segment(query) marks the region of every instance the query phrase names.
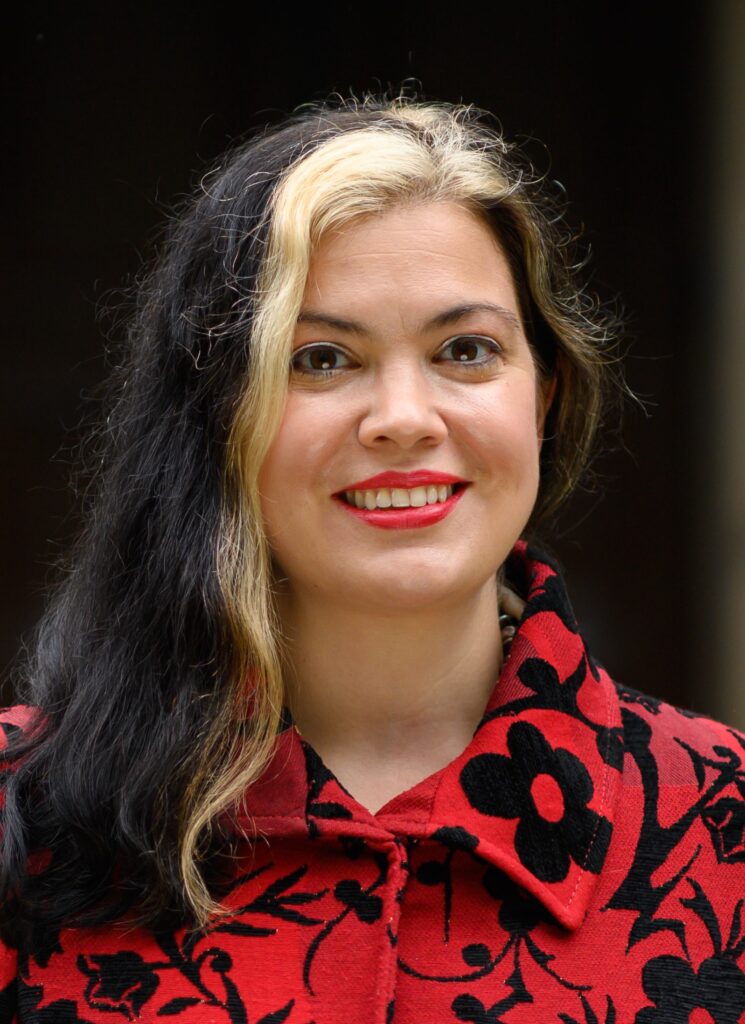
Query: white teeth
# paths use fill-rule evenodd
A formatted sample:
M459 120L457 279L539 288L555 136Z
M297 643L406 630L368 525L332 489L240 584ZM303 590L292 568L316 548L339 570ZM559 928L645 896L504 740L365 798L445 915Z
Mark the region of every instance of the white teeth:
M347 491L344 495L347 503L361 509L369 510L395 508L420 507L430 504L446 502L453 492L453 485L430 485L406 489L401 488L370 490L359 490Z

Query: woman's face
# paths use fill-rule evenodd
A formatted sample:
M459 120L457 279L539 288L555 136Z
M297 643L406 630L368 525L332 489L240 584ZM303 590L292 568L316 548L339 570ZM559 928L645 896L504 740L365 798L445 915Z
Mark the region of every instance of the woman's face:
M478 590L494 586L494 576L525 526L535 502L539 480L539 452L546 405L524 330L508 264L492 232L473 214L455 205L434 202L362 218L323 238L313 256L295 336L293 363L283 420L260 473L261 504L268 538L289 599L390 612L446 605L473 598Z

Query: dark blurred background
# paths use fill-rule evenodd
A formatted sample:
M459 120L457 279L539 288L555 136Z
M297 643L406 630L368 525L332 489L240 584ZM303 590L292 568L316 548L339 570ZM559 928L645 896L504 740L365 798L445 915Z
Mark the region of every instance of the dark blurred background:
M67 485L83 420L95 412L94 391L106 373L105 334L117 329L100 311L115 304L152 249L169 207L188 191L212 159L244 133L332 91L361 93L414 78L428 98L470 102L495 112L509 137L523 140L538 167L566 186L569 219L592 249L591 288L626 311L627 382L645 404L627 403L622 435L608 438L595 492L578 495L545 540L563 564L578 615L598 658L625 684L744 725L745 707L737 705L738 670L745 662L737 609L745 607L736 566L745 558L733 488L743 490L736 425L745 367L727 355L738 331L733 313L745 280L731 209L742 197L736 172L745 92L739 66L745 42L745 3L502 3L480 6L462 4L440 15L415 6L373 9L347 3L298 12L223 5L27 5L22 28L5 31L3 72L10 109L4 120L2 401L4 505L0 656L8 701L13 660L41 611L53 564L75 533L78 501Z

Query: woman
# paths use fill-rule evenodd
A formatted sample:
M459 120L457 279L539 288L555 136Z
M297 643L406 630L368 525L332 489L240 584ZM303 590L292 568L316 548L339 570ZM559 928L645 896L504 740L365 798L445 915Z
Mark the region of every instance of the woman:
M6 710L2 995L5 1018L32 1021L181 1020L251 1022L411 1021L532 1022L736 1022L745 1011L743 912L744 739L731 730L614 685L586 651L556 568L520 539L568 494L585 464L600 416L609 359L607 324L577 288L556 217L518 155L470 108L372 101L311 108L226 157L176 223L144 291L99 452L98 486L75 560L40 629L26 705Z

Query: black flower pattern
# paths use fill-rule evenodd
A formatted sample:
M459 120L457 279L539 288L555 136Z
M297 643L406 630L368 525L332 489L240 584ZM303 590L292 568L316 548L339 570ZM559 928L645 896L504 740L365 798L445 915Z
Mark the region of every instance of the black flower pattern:
M365 891L356 879L341 880L335 887L334 892L335 898L352 910L361 922L369 924L373 923L381 917L383 902L380 897Z
M502 1011L511 1009L515 1002L528 1000L517 1000L513 997L499 1002L490 1007L485 1006L483 1002L471 994L463 994L456 997L452 1004L452 1009L457 1020L471 1024L501 1024L505 1019L502 1015Z
M709 831L717 858L720 863L732 863L745 860L745 801L741 798L730 796L724 796L703 810L702 818Z
M482 880L483 887L492 898L501 902L499 913L499 923L506 932L513 935L527 935L540 923L548 920L548 914L539 902L517 886L498 869L491 867L486 870Z
M642 980L644 992L655 1006L642 1008L636 1015L634 1024L687 1024L696 1010L706 1011L714 1024L738 1024L745 1009L745 975L732 960L717 955L704 960L697 971L684 959L666 954L650 960L643 969Z
M44 986L26 986L22 982L19 986L18 999L18 1016L15 1016L11 1002L6 1005L0 999L0 1020L4 1022L21 1020L30 1024L90 1024L89 1020L80 1016L77 1011L77 1001L72 999L61 999L55 1000L41 1007L39 1005L44 997Z
M471 805L482 814L510 819L519 819L515 839L515 849L523 865L542 881L557 882L566 878L572 860L581 867L594 873L600 872L610 842L611 822L586 806L593 795L593 785L587 769L575 755L563 748L552 748L538 728L527 722L517 722L508 730L507 741L510 756L487 753L477 755L467 762L461 773L460 783ZM542 783L547 783L555 798L550 809L538 800L535 793L545 788Z
M112 955L103 954L94 956L79 955L77 968L88 977L85 993L86 1001L91 1008L120 1014L130 1020L137 1019L143 1006L156 990L159 983L158 975L146 964L138 953L124 950Z

